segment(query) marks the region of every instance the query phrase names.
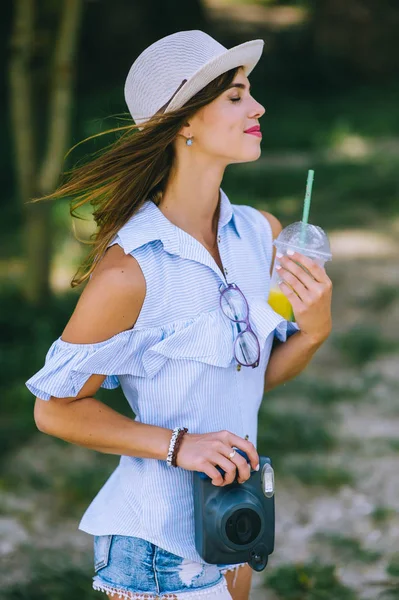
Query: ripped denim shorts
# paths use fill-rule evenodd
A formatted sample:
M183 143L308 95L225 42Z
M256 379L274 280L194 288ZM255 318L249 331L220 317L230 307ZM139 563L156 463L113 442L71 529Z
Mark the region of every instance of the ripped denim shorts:
M187 560L166 551L145 540L136 537L119 535L94 536L94 551L95 575L93 579L93 588L119 598L134 600L204 600L207 596L219 600L232 600L223 573L233 569L238 571L239 565L215 565L203 564Z

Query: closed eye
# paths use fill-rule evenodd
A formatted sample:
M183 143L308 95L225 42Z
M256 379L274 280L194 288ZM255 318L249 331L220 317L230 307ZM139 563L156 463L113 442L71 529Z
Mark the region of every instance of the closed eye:
M231 102L236 103L234 102L239 102L241 99L241 97L237 97L233 98L230 98Z

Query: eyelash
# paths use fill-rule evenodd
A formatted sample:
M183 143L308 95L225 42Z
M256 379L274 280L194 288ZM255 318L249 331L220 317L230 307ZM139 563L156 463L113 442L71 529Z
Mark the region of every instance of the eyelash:
M238 98L230 98L230 101L234 103L237 102L239 102L241 99L241 97L236 97Z

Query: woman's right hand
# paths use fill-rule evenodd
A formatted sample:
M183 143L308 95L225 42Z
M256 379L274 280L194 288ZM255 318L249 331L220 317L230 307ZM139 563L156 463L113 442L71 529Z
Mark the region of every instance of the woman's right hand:
M222 486L230 484L237 478L238 483L244 483L250 476L251 469L259 470L259 456L254 445L250 442L228 431L220 431L206 434L185 434L178 452L176 462L177 466L187 470L203 472L211 478L213 486ZM235 447L243 451L248 455L249 464L237 451L233 458L228 457ZM224 478L217 469L217 465L225 472Z

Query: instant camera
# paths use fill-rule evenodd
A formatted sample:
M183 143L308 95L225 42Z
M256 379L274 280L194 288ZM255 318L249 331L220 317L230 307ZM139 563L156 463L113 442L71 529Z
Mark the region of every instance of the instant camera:
M211 564L234 564L246 562L256 571L261 571L267 566L268 556L274 551L275 520L274 501L274 474L270 459L266 457L260 457L260 471L251 471L251 476L245 483L239 484L236 480L227 486L219 487L212 484L210 479L205 473L194 472L195 541L197 551L204 561ZM240 450L235 450L248 460L247 455ZM223 476L224 472L219 468Z

